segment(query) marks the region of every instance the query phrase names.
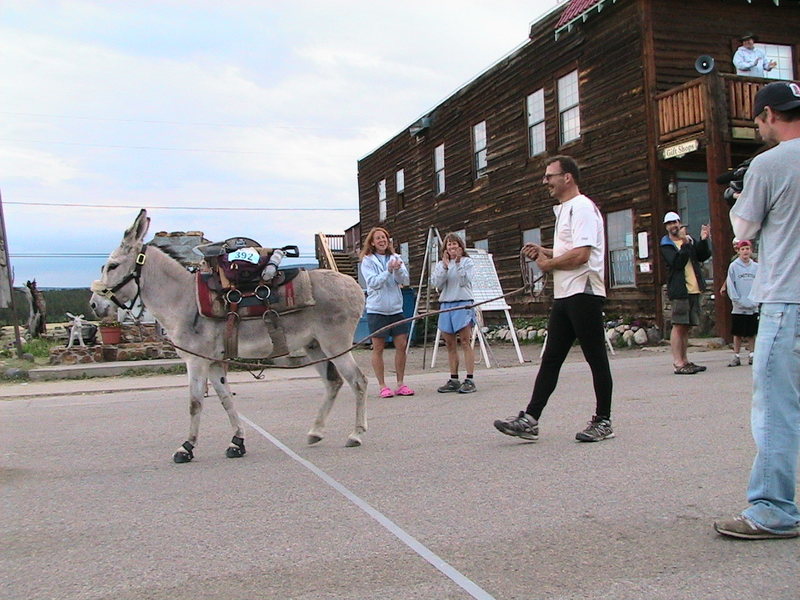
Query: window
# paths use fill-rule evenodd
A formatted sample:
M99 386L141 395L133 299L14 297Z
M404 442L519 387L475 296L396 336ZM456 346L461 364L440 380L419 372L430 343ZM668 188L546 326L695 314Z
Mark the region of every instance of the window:
M473 144L473 165L476 179L485 175L487 170L487 150L486 127L486 122L483 121L473 126L472 130Z
M378 191L378 197L379 205L378 209L379 215L379 221L383 221L386 220L387 214L386 186L386 180L384 179L379 182L377 187Z
M407 265L409 264L409 242L403 242L399 244L400 250L400 255L404 263Z
M537 293L541 292L544 286L544 281L543 274L537 263L534 261L526 260L526 264L530 272L530 281L534 281L533 288L533 293ZM534 228L532 229L524 230L522 233L522 246L530 242L541 246L541 228Z
M628 209L607 214L609 256L611 287L620 287L635 286L634 259L634 251L632 210Z
M487 253L489 250L489 242L488 238L483 238L485 239L476 240L474 241L473 246L474 248L479 249L485 250Z
M558 99L560 123L560 136L561 144L565 144L580 137L580 124L579 91L578 72L576 69L558 80Z
M771 70L764 73L765 78L784 80L794 80L794 72L792 56L792 46L770 44L756 43L755 47L761 49L765 54L768 61L773 60L778 64Z
M529 155L534 156L545 152L545 125L544 94L543 89L540 89L527 97L526 105L527 113L529 149Z
M399 169L396 173L396 183L397 205L397 211L405 209L404 184L404 169Z
M445 178L444 155L444 143L435 148L434 153L434 160L435 182L434 188L436 196L443 194L445 191Z

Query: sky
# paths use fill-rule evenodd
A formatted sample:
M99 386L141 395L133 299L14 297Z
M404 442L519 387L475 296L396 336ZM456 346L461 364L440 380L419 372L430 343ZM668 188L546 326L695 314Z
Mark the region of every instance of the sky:
M315 232L339 233L358 222L357 161L393 137L474 77L526 42L529 26L564 0L403 0L296 0L72 1L4 0L0 5L0 181L8 249L17 287L34 278L40 287L88 287L142 207L152 219L148 238L158 231L201 231L212 241L247 235L266 246L299 245L303 259L313 261Z

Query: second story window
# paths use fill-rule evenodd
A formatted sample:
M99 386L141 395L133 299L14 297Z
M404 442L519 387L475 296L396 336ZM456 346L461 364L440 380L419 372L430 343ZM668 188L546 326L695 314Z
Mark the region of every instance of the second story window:
M528 130L529 152L529 156L535 156L545 151L545 124L544 93L543 89L540 89L527 97L526 106Z
M377 184L378 198L379 205L378 208L378 213L379 221L385 221L387 216L387 208L386 185L386 180L384 179Z
M783 80L794 80L794 68L792 57L792 46L761 43L756 43L755 47L761 49L767 57L767 61L773 60L778 64L770 70L764 73L764 78Z
M444 144L441 144L434 149L434 162L435 180L434 189L437 196L445 193L445 173L444 150Z
M405 200L404 189L405 185L404 180L404 169L399 169L396 173L396 183L397 205L397 210L403 210L405 207Z
M574 70L558 80L558 100L560 124L560 138L561 144L565 144L580 137L580 123L579 90L578 71Z
M488 164L487 159L487 149L486 126L486 122L483 121L473 126L472 130L473 144L473 166L475 174L475 178L480 178L486 174Z

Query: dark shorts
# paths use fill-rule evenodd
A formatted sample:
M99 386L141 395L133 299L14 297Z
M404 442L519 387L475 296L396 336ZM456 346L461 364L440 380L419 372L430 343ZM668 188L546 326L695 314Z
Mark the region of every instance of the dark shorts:
M400 313L392 315L387 315L372 313L367 313L368 326L370 333L370 337L386 338L390 336L395 337L399 335L408 335L411 324L407 322L387 329L375 335L372 334L382 328L405 319L404 314Z
M672 324L695 326L700 325L700 313L699 294L691 294L686 298L672 300L672 316L671 320Z
M732 335L742 337L753 337L757 334L758 328L758 314L754 314L750 315L746 314L732 314L731 327L731 331Z

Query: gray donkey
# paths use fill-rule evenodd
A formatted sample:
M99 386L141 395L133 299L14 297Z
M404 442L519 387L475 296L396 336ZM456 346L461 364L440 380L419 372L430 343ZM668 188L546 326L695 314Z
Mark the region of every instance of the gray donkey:
M233 431L233 438L227 449L227 457L239 457L245 453L243 424L235 408L223 361L225 322L204 317L199 314L195 298L195 277L176 260L157 247L144 242L150 221L145 210L141 210L131 227L125 231L121 244L110 255L101 272L101 278L92 284L91 306L100 317L114 313L118 306L131 306L138 296L164 329L172 343L191 352L177 351L186 363L188 372L190 425L188 438L173 455L174 462L189 462L194 456L207 381L210 380L228 415ZM356 397L355 429L349 434L346 446L360 446L367 427L365 404L367 382L349 350L364 307L364 292L353 278L335 271L319 269L309 272L315 304L279 318L290 351L304 349L311 361L320 360L315 366L325 385L325 398L308 436L308 444L314 444L322 440L326 420L344 380L348 382ZM267 358L272 350L272 342L262 319L242 320L239 326L239 356Z

